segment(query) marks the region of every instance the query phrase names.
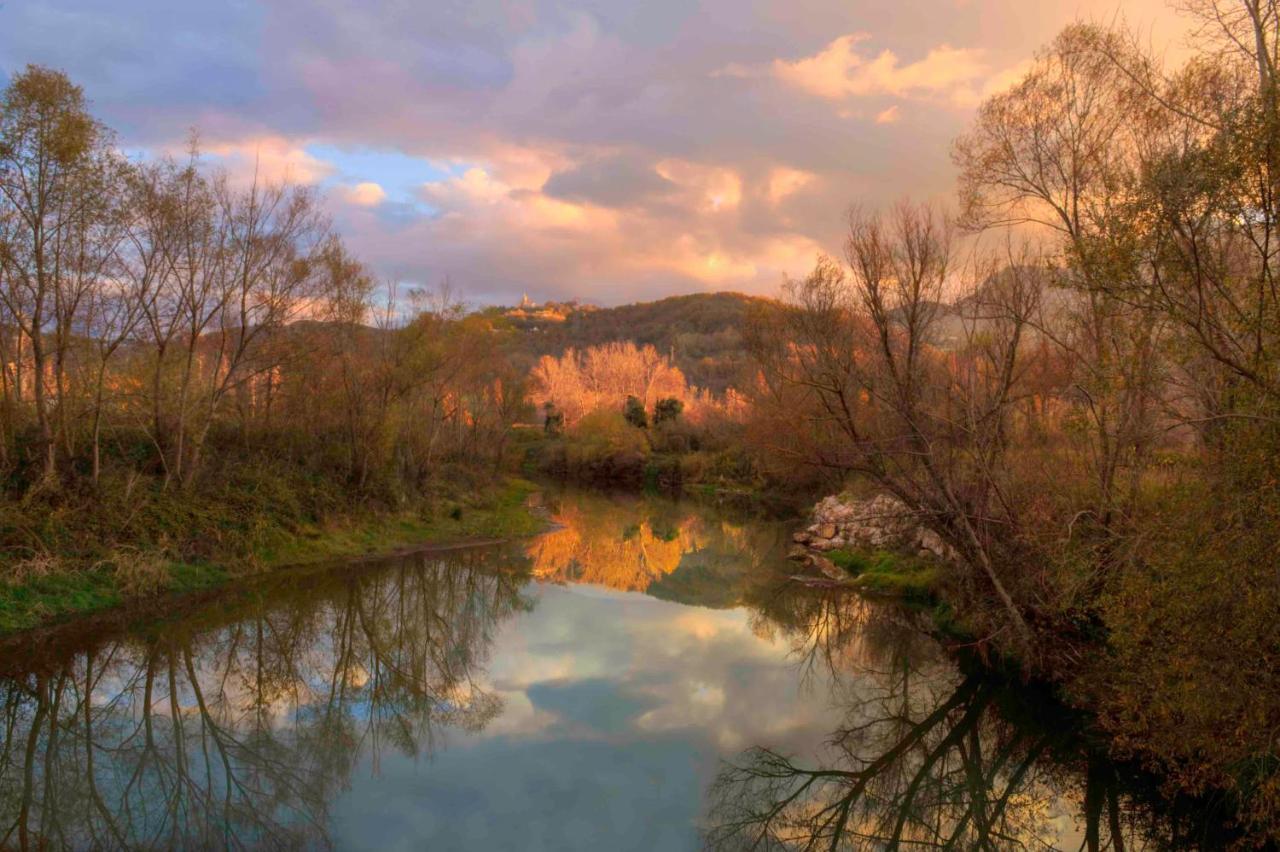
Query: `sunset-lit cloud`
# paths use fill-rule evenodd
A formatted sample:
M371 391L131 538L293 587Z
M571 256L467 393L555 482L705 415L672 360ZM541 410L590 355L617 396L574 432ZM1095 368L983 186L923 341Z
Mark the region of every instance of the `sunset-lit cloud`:
M689 208L705 213L732 210L738 206L742 197L742 179L736 172L729 168L673 159L669 159L658 164L657 171L664 178L684 191Z
M817 54L794 61L774 60L773 71L780 79L809 93L828 99L877 95L906 96L938 95L954 97L957 92L968 90L989 72L981 50L954 48L946 44L932 48L922 59L904 64L894 52L886 49L872 56L863 49L872 37L867 32L838 37Z
M899 106L895 104L877 113L875 120L877 124L892 124L897 122L901 116L901 111Z
M365 181L346 188L344 194L346 200L355 205L365 207L376 206L384 201L387 195L384 189L376 182Z
M816 179L815 174L783 166L772 170L768 178L766 194L771 203L776 204L810 184Z
M946 202L954 191L949 146L983 98L1017 81L1037 47L1075 18L1111 21L1119 10L1157 44L1171 44L1178 30L1163 0L973 0L962 4L907 0L888 6L866 0L815 0L796 10L763 0L692 0L686 3L633 4L616 0L479 0L465 6L334 0L320 7L298 0L260 0L197 7L154 0L124 0L109 7L82 0L49 0L0 6L0 77L32 61L65 69L129 151L183 153L190 129L198 128L207 160L226 167L237 180L285 178L318 186L336 227L379 278L429 286L446 277L473 303L578 297L609 304L710 288L775 293L784 275L803 275L817 252L839 250L844 212L852 202L877 208L904 196Z
M317 183L334 172L332 165L311 155L304 147L284 137L269 136L229 142L224 141L202 142L201 153L212 159L227 170L233 177L243 181L252 180L255 176L262 181L288 181L306 184Z

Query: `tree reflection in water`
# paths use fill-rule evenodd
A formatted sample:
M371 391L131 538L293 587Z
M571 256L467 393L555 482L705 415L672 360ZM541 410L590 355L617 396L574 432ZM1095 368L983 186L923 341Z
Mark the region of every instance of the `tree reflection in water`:
M848 709L844 724L832 734L824 758L812 765L764 747L751 748L722 769L710 791L705 843L709 849L948 849L965 850L1066 849L1112 850L1217 848L1228 839L1212 803L1162 800L1151 779L1133 767L1114 764L1083 732L1085 722L1054 702L1045 689L1006 681L986 670L964 674L922 631L914 616L852 596L788 591L776 587L756 605L760 629L786 632L807 672L830 682Z
M762 521L731 510L683 503L651 495L587 495L572 491L565 495L551 495L547 501L556 528L528 542L526 550L536 579L557 584L582 583L603 586L614 590L642 592L664 600L720 608L741 606L744 590L763 576L776 572L790 540L786 524Z
M484 672L500 626L532 605L522 590L534 575L549 583L588 583L643 592L665 601L631 624L620 620L614 643L655 641L652 629L692 614L674 604L721 608L745 606L752 633L766 640L738 655L718 650L701 660L699 686L723 694L716 679L785 674L788 648L809 695L778 702L777 718L750 730L775 731L804 750L842 718L825 748L801 758L769 749L766 742L732 759L711 787L703 838L711 848L1189 849L1224 839L1202 833L1211 824L1190 807L1161 801L1142 774L1107 761L1080 731L1085 727L1037 688L955 665L911 614L847 594L815 592L785 579L785 529L730 514L655 500L574 496L555 506L561 529L511 549L398 558L380 566L268 581L234 602L219 600L141 633L10 660L0 674L0 847L107 848L309 847L327 845L331 807L344 790L372 795L356 765L437 753L448 731L480 731L503 709ZM690 755L736 751L744 740L721 737L733 705L656 736L630 717L615 737L619 755L660 742L681 765L653 763L655 777L690 771ZM580 683L601 681L594 633L567 637L545 625L507 639L505 651L519 663L520 644L539 635L556 636L549 672L576 672ZM661 666L691 663L678 655L637 671L607 670L620 690L630 679L667 681ZM575 595L575 606L639 612L627 595ZM581 746L575 726L535 728L547 749ZM801 701L823 702L822 713L806 713L793 731L785 708ZM490 739L490 758L518 774L516 762L491 750L516 745L519 737ZM574 813L570 798L553 805L588 826L600 813ZM427 804L404 796L398 806L418 810ZM741 614L717 613L721 624L738 624Z
M0 751L0 847L132 848L281 847L324 845L328 805L347 784L358 755L393 748L411 756L432 751L443 726L479 729L501 711L500 699L479 687L476 678L500 622L530 604L520 593L525 574L488 570L499 554L479 551L436 559L425 556L401 560L394 567L320 578L309 591L272 589L240 610L200 624L165 625L148 640L108 641L61 664L0 682L4 735Z
M620 591L645 591L654 582L676 570L684 554L696 549L708 523L698 514L684 513L673 516L670 503L658 501L653 504L658 510L650 513L644 500L629 496L618 496L610 499L550 501L555 529L530 541L528 548L535 577L548 582L597 584Z

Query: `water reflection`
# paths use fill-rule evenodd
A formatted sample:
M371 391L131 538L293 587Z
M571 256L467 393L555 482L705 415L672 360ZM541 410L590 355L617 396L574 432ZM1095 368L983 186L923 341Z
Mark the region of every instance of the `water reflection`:
M535 577L546 582L598 584L614 590L644 592L660 599L702 606L727 607L740 605L747 589L780 564L786 542L786 526L652 496L617 495L584 497L578 492L549 497L548 503L556 529L531 541L527 549Z
M1036 849L1170 849L1221 848L1233 840L1214 802L1163 798L1154 779L1136 767L1112 762L1103 743L1089 739L1086 720L1058 704L1046 689L1006 679L986 669L959 667L922 633L921 614L876 606L854 596L817 595L794 589L778 593L757 616L790 638L798 661L811 675L822 676L841 697L847 713L819 760L804 760L768 747L753 747L726 764L710 790L704 845L710 849L877 849L926 848L977 850Z
M1210 847L1219 841L1184 803L1164 803L1139 772L1107 762L1076 720L1036 690L958 666L921 630L914 614L847 595L814 592L790 581L782 558L786 528L669 501L570 495L551 502L557 530L519 546L396 559L343 571L272 581L249 594L131 633L99 636L68 649L32 649L0 659L0 848L241 847L616 849L783 848L1129 849Z
M152 636L107 641L67 660L9 679L0 693L5 735L0 755L0 846L78 848L291 847L324 843L328 803L344 788L359 753L429 753L441 725L480 730L501 711L501 702L476 681L498 623L529 605L519 592L525 580L512 572L489 570L495 555L478 552L442 559L421 558L344 577L330 575L317 589L277 589L216 624L167 625Z

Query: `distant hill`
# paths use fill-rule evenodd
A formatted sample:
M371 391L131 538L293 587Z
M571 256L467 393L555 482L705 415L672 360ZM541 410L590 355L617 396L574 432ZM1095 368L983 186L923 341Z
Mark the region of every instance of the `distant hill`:
M1080 294L1063 286L1059 277L1051 270L1027 266L1005 268L988 277L973 292L951 303L937 303L933 305L935 313L928 341L933 346L946 350L955 350L963 347L970 336L986 331L994 318L1005 316L1005 309L997 307L1005 301L998 295L1004 289L1013 285L1015 273L1026 285L1037 279L1040 290L1035 319L1052 324L1079 302ZM1030 338L1039 333L1032 327L1025 332Z
M511 308L492 308L485 312L501 315L517 333L510 338L514 353L527 357L530 363L544 355L559 355L571 347L579 349L617 340L630 340L639 345L649 344L672 357L690 383L719 393L736 384L748 361L743 339L743 326L750 306L766 300L737 293L720 292L686 295L610 308L571 303L524 304Z

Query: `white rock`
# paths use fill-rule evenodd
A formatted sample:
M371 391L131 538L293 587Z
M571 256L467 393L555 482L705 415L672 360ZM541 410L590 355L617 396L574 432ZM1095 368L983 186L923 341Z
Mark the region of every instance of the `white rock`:
M812 549L824 552L844 546L899 550L918 554L926 552L935 559L954 560L958 555L939 535L921 524L917 515L898 498L882 493L867 499L845 502L836 496L825 497L815 505L812 515L814 522L808 531L820 540L807 542Z

